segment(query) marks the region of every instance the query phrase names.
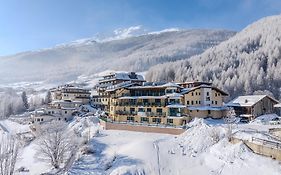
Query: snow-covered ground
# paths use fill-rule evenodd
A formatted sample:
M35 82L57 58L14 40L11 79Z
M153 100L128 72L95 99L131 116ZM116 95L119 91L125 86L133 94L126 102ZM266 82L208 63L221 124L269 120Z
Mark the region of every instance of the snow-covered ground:
M76 117L73 121L69 123L69 129L73 129L77 134L85 138L87 137L92 138L90 144L94 152L93 154L83 155L75 162L68 173L72 175L94 174L111 175L175 175L202 174L215 175L219 174L232 175L244 175L265 174L276 175L281 173L280 162L252 153L243 143L233 144L229 143L226 137L226 128L222 120L200 119L194 121L188 125L188 130L179 136L164 134L134 132L128 131L106 130L101 130L99 125L98 120L95 116L88 116L86 117ZM46 162L42 162L36 158L36 139L20 150L19 159L15 168L25 167L30 172L21 173L17 172L16 174L25 175L37 175L41 173L51 171L51 167ZM263 133L272 126L255 122L248 124L240 124L232 126L238 137L252 137L252 136L269 139ZM1 130L1 135L5 134L20 133L29 131L28 125L24 125L8 120L0 121ZM281 127L279 124L273 127ZM255 133L256 129L260 133Z
M146 174L180 175L195 174L225 174L229 175L244 174L250 175L255 174L267 174L276 175L281 173L281 168L278 162L252 153L246 146L241 143L237 144L230 144L225 137L226 129L221 126L208 126L201 120L193 122L193 126L180 136L123 131L101 131L100 135L92 140L92 144L95 150L95 154L81 157L73 166L69 174L96 174L125 175L135 174L139 175Z

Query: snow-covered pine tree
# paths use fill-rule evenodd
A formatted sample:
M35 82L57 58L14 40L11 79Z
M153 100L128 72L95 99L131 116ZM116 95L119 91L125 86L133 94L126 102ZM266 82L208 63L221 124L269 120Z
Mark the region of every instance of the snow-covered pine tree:
M29 109L29 105L26 93L27 92L23 91L21 96L23 103L23 105L26 110Z

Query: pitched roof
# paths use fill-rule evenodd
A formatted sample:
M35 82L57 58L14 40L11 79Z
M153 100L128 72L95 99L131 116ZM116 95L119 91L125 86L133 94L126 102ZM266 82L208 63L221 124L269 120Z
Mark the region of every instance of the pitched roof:
M210 88L214 89L222 94L222 95L227 96L228 96L228 93L227 93L220 89L216 87L207 85L201 85L199 86L194 87L190 88L187 88L183 89L182 94L184 94L188 93L197 89L204 88Z
M266 95L248 95L246 96L239 96L226 104L226 106L243 106L247 107L248 106L252 106L254 105L264 98L267 97L276 102L277 103L279 102L273 98Z

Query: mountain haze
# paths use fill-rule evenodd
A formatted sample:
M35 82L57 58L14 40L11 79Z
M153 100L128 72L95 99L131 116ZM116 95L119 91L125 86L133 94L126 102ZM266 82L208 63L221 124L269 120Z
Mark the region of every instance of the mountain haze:
M281 19L281 15L264 18L250 25L230 39L221 43L213 48L208 49L200 55L197 55L185 60L157 65L151 68L146 75L147 79L153 81L169 80L181 81L194 80L211 81L216 85L230 93L232 97L244 94L262 93L273 94L277 98L281 98Z
M180 30L166 32L154 33L117 40L98 42L92 39L86 39L78 42L74 42L67 44L63 44L52 48L26 52L0 58L0 82L4 83L22 81L60 81L62 82L76 79L78 75L95 73L110 69L110 70L133 71L147 71L151 66L169 61L174 61L184 59L203 52L205 50L218 44L234 35L234 32L223 30Z

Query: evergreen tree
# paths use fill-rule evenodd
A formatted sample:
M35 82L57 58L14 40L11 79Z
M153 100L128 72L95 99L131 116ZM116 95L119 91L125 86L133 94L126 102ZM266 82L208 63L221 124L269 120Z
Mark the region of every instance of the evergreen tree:
M51 93L52 92L48 91L45 98L45 104L47 104L51 102Z
M26 93L27 92L23 91L21 96L23 103L23 105L26 110L29 109L29 105Z

